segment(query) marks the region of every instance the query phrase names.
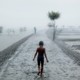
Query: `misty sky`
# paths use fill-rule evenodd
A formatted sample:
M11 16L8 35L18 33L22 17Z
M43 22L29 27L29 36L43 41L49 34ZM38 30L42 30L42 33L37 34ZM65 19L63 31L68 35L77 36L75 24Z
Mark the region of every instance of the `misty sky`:
M50 21L50 20L47 15L48 15L48 12L51 11L57 11L61 14L60 18L56 21L56 24L59 26L66 25L64 26L69 26L73 25L76 26L80 26L80 0L0 0L0 26L8 27L12 27L12 28L16 27L20 27L24 26L29 27L34 27L34 26L42 28L40 27L46 27L47 25Z

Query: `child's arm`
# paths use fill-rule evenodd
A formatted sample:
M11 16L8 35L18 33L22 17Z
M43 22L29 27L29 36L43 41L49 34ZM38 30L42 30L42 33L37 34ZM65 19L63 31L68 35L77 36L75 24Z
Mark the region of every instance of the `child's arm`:
M47 62L49 62L47 57L46 50L45 52L45 57Z
M37 49L36 52L34 56L33 61L34 61L37 54Z

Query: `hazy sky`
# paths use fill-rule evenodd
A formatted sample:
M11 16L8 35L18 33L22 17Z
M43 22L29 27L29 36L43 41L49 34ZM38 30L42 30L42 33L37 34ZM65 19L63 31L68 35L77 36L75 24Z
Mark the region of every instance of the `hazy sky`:
M80 24L80 0L0 0L0 26L9 27L19 27L23 26L30 27L34 27L34 26L42 28L40 27L46 27L47 25L50 21L48 17L48 15L47 17L49 11L57 11L61 14L60 18L56 21L56 24L59 26L64 25L68 26L70 25L79 26Z

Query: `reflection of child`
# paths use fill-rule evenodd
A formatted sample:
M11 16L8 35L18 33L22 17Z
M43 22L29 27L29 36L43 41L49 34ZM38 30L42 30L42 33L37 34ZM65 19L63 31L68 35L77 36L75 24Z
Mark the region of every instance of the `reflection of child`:
M38 66L38 76L41 72L41 76L43 72L44 62L44 56L45 56L47 63L48 61L46 53L45 48L43 48L44 43L42 42L44 41L40 41L39 43L39 47L38 47L34 56L33 60L33 62L38 52L37 60Z

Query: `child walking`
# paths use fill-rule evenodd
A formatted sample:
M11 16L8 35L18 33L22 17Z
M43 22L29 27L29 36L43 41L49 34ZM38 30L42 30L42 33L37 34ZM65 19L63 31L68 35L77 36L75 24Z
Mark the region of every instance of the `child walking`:
M39 42L39 47L37 49L33 59L34 62L36 55L37 55L37 64L38 64L38 75L41 75L42 76L43 73L43 68L44 68L44 56L45 56L46 60L48 62L47 55L46 55L46 51L45 48L43 46L44 46L44 42L42 41ZM38 55L37 54L38 54Z

